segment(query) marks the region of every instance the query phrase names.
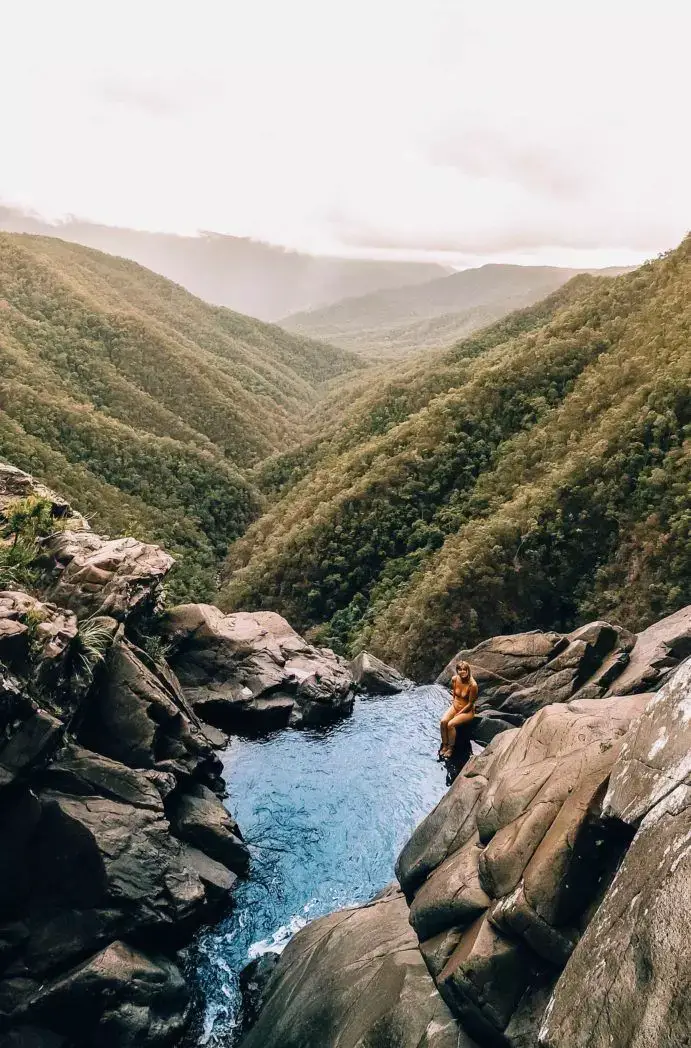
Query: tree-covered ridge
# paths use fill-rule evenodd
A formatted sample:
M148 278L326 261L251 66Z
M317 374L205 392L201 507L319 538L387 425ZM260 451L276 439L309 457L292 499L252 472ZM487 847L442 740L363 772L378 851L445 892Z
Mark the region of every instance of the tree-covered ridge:
M443 276L415 286L386 289L357 298L346 299L328 306L286 317L282 322L288 330L324 340L362 353L369 359L387 359L404 358L423 349L449 345L484 327L512 311L530 306L556 290L580 272L612 276L620 274L622 269L580 270L556 267L491 264Z
M217 566L231 540L241 534L260 506L260 497L241 471L297 439L305 412L319 400L334 377L360 367L360 362L344 351L291 336L280 329L201 302L177 286L135 264L54 239L0 234L0 455L61 491L93 518L94 526L116 533L127 529L163 543L181 558L176 584L181 593L212 595Z
M362 431L366 414L359 401L326 448L317 447L314 467L232 548L224 599L227 607L250 604L276 608L301 627L318 626L321 637L347 649L365 644L414 675L428 674L461 646L502 631L573 624L602 607L635 628L691 600L689 469L691 345L691 239L673 253L615 281L580 278L563 308L546 307L542 323L532 327L528 316L504 322L505 340L493 328L428 362L428 379L393 382L370 401L370 427ZM427 390L415 404L414 386ZM440 374L445 388L434 386Z

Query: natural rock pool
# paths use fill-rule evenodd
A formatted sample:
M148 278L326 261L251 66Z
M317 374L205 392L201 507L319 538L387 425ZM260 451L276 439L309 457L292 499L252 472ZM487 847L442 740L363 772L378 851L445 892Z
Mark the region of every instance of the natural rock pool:
M237 976L248 961L269 949L280 949L305 922L337 909L366 901L393 879L395 858L416 824L431 810L446 790L446 769L435 760L439 743L438 722L449 695L442 687L417 687L394 697L359 697L351 717L324 730L283 730L261 739L235 739L223 756L230 807L253 850L252 878L237 887L233 912L214 929L201 936L189 956L199 1001L199 1018L190 1044L231 1047L236 1041L242 1009Z

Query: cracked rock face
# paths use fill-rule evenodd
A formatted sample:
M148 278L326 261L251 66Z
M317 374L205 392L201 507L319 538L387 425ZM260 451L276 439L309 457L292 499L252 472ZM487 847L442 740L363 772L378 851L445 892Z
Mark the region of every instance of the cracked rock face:
M51 536L45 543L45 552L54 562L53 581L48 590L49 599L74 611L80 616L98 615L109 616L121 622L132 615L154 610L160 598L162 582L174 563L174 558L157 546L141 542L131 537L112 539L87 531L66 530Z
M393 890L364 907L341 911L316 921L298 933L281 956L266 989L259 1019L242 1043L243 1048L381 1048L475 1048L474 1042L460 1029L437 992L428 973L409 924L405 898Z
M607 816L636 829L635 837L603 901L560 978L540 1032L540 1044L546 1048L645 1048L688 1044L691 1027L691 918L688 905L691 889L691 658L648 703L640 720L632 726L613 770L604 804Z
M478 712L469 731L473 739L486 746L497 734L524 723L526 719L547 705L575 700L651 693L658 690L691 652L691 607L686 607L655 624L636 636L621 627L602 621L591 622L567 634L533 632L491 638L470 649L461 650L440 675L437 682L448 686L456 662L462 659L469 662L479 686Z
M224 614L215 606L192 604L173 608L166 616L165 629L175 649L170 661L183 686L186 697L201 718L222 729L267 730L287 724L300 725L322 724L350 712L353 705L352 676L346 662L329 650L314 647L297 634L281 616L270 612Z
M502 732L483 753L469 762L435 810L421 823L399 856L396 874L410 904L410 921L418 937L420 949L442 997L463 1028L479 1045L532 1047L555 975L568 961L627 841L620 833L606 843L602 806L608 779L630 725L645 707L646 697L561 702L542 709L521 727Z

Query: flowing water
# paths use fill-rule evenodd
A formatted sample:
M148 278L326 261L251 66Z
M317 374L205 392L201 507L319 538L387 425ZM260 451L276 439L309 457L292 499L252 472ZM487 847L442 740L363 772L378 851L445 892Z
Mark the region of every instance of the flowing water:
M414 688L398 696L357 698L353 716L325 730L283 730L261 739L235 739L224 755L224 774L229 793L227 805L237 819L254 855L251 878L236 889L234 910L221 924L200 937L189 959L199 1001L199 1020L193 1044L229 1048L236 1042L241 1013L238 973L249 960L269 950L280 950L297 930L310 920L343 907L367 901L393 879L395 858L416 824L433 808L446 789L446 770L436 760L439 718L448 701L448 692L436 686Z

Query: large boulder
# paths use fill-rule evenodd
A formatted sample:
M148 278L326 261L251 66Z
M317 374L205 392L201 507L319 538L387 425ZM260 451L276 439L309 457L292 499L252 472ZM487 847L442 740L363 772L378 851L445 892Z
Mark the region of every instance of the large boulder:
M225 729L267 729L287 724L302 725L322 724L351 711L353 705L352 676L346 663L331 651L314 647L297 634L281 616L270 612L224 614L213 605L191 604L173 608L166 616L164 627L174 649L171 661L190 703L202 719Z
M32 1030L39 1023L56 1037L63 1035L81 1045L97 1044L102 1048L131 1048L145 1044L152 1047L170 1045L183 1031L188 1003L188 992L183 978L176 966L164 956L148 956L123 942L115 941L67 973L39 985L13 1017L13 1024Z
M631 724L644 708L647 696L592 700L578 699L545 707L522 726L500 733L485 751L467 764L441 802L416 830L398 859L397 876L410 904L410 920L420 940L420 950L442 996L465 1030L481 1045L525 1046L536 1034L555 974L566 964L628 841L625 833L608 833L602 806L609 776Z
M108 652L102 677L92 697L78 730L78 737L87 747L132 767L151 768L172 773L182 780L193 775L214 785L220 772L220 763L199 719L190 706L176 678L164 664L155 662L142 650L123 638L116 642Z
M484 641L472 648L459 651L439 675L436 682L442 685L449 685L458 661L469 661L473 674L484 694L504 683L513 682L543 667L549 660L566 646L567 641L563 635L553 632L530 631L522 634L497 636Z
M194 870L187 865L180 844L170 835L162 801L153 808L151 795L143 793L144 807L98 795L70 795L47 789L39 793L40 815L31 838L26 843L22 860L26 880L22 888L25 896L17 907L19 916L24 911L25 938L21 953L21 969L38 974L60 967L118 937L146 931L149 942L183 935L185 926L199 925L209 907L204 886Z
M389 695L398 693L409 687L411 682L406 679L395 669L368 652L362 651L350 662L350 669L354 682L362 691L375 695Z
M424 963L408 921L407 905L401 893L391 892L365 906L341 911L311 923L288 944L264 992L264 1004L256 1023L242 1043L242 1048L400 1048L473 1048L473 1042L460 1030L438 993Z
M470 649L461 650L439 676L438 683L447 684L458 660L468 661L479 686L477 715L470 727L470 735L478 743L486 745L499 733L522 723L545 706L577 699L595 699L603 697L628 664L636 637L623 628L603 621L594 621L567 634L532 632L491 638Z
M548 1048L645 1048L688 1044L691 1027L691 917L687 903L691 894L691 662L687 661L649 702L640 720L632 726L613 770L603 809L608 817L636 830L635 837L604 899L559 980L540 1032L540 1044Z
M205 854L218 861L237 874L246 875L249 869L250 855L247 846L243 841L237 824L219 799L212 791L200 784L195 784L190 792L177 797L172 804L169 814L173 831L179 838L203 850Z
M64 530L56 533L44 541L45 554L52 562L51 582L47 587L47 598L72 610L80 616L100 615L112 617L119 621L154 611L159 604L164 578L174 564L174 558L157 546L129 537L112 539L84 530Z
M687 606L659 621L638 634L627 666L611 685L610 693L624 695L658 690L684 659L691 655L691 606Z

